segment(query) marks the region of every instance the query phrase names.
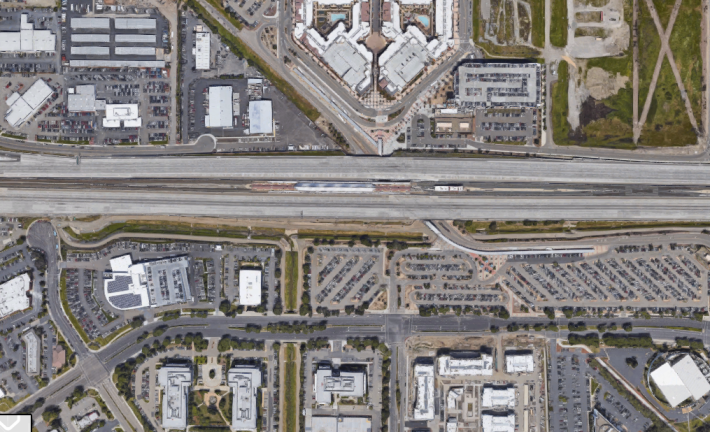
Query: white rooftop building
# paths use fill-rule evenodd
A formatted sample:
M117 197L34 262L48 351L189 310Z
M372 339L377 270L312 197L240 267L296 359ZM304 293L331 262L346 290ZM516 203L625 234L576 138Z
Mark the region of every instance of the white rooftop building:
M212 128L232 128L234 123L233 116L233 90L231 86L213 86L209 88L208 102L209 106L209 112L205 117L205 127Z
M461 387L457 387L459 388L451 388L448 393L447 398L447 409L451 410L456 409L456 403L463 393L463 388Z
M20 17L20 27L19 31L6 31L0 32L0 52L56 52L56 36L49 30L35 30L32 23L28 23L28 14L22 14Z
M187 406L188 394L192 381L192 368L183 366L172 366L168 365L162 367L158 372L158 381L164 392L162 399L162 425L164 429L186 429L187 423L188 408Z
M364 371L349 372L347 371L333 370L329 365L319 365L314 378L314 391L316 395L316 402L320 404L330 404L333 400L332 396L337 395L341 397L362 397L366 393L367 385L367 377Z
M488 414L484 414L481 416L482 420L482 428L483 432L515 432L515 415L511 413L505 416L501 416Z
M534 365L533 354L532 353L528 354L505 354L506 366L506 372L511 374L516 373L532 373L534 370Z
M24 273L0 285L0 318L6 317L12 314L26 309L30 307L30 298L28 295L31 283L28 273Z
M247 306L257 306L261 304L262 273L261 270L240 270L239 275L239 304Z
M114 23L115 29L120 30L156 30L156 19L150 18L115 18Z
M192 301L192 295L189 287L187 270L189 265L189 260L187 256L174 257L142 263L133 264L130 253L110 260L112 271L111 277L104 279L105 296L112 306L121 310L128 310L151 306L157 307L180 303Z
M325 0L321 1L303 0L296 3L296 23L294 31L295 36L307 46L346 83L349 88L359 93L368 89L371 84L374 55L360 41L370 34L370 22L363 20L363 0ZM352 5L350 16L351 20L350 30L347 30L345 25L342 21L337 23L334 29L324 38L314 27L314 2L320 6L335 5ZM366 16L370 11L365 11Z
M110 18L70 18L70 27L74 30L95 29L110 30Z
M381 83L384 79L384 88L390 93L395 93L400 91L423 71L426 65L441 57L443 53L454 46L453 29L453 0L385 0L388 5L382 5L390 10L390 20L382 21L382 35L392 41L378 59ZM402 5L430 5L433 1L435 10L435 37L429 40L416 25L408 25L405 31L402 27L400 10Z
M449 356L441 356L438 358L439 376L489 376L493 374L493 361L492 356L485 354L481 354L479 358L457 358Z
M32 376L39 375L40 371L40 350L39 346L40 344L39 339L34 331L35 330L29 330L22 335L22 339L25 343L26 353L26 360L25 369L28 375Z
M121 122L123 122L123 126L129 128L137 128L142 126L142 120L139 114L138 104L105 104L106 115L103 119L103 126L106 128L117 128L121 127Z
M414 416L415 420L434 420L434 365L421 365L417 364L414 369L414 374L416 381L416 386L417 390L416 401L414 412Z
M317 416L311 416L310 432L372 432L371 418L367 417L339 417ZM310 430L307 426L305 430Z
M694 401L701 398L710 391L710 384L693 360L691 356L686 354L672 364L668 362L651 372L651 377L662 393L670 405L674 408L684 401L692 397Z
M274 131L273 122L272 101L268 100L258 100L254 101L250 101L248 106L249 114L249 131L250 135L262 135L273 134Z
M47 102L54 92L50 86L42 79L37 79L23 95L16 92L11 94L6 101L9 107L5 117L6 121L15 128L19 128Z
M195 50L194 54L196 58L196 69L201 70L210 70L210 47L211 33L199 32L196 35L196 43Z
M482 408L506 407L512 409L515 407L515 390L512 386L504 389L489 387L484 387L482 395Z
M231 429L235 431L256 431L258 411L257 406L257 393L262 383L262 377L261 372L257 367L251 366L240 366L229 369L228 374L227 381L232 390L233 394Z

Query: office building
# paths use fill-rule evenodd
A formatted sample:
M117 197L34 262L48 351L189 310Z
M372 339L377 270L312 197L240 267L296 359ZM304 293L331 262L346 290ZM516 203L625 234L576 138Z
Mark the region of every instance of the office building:
M261 270L240 270L239 275L239 304L247 306L257 306L261 304L262 272Z
M196 59L196 69L201 70L210 70L210 57L211 59L210 51L210 47L211 33L199 32L195 34L196 40L196 44L194 52Z
M501 407L506 407L512 409L515 407L515 400L516 396L514 387L498 388L488 386L483 388L482 399L482 408L487 409Z
M445 355L438 358L439 375L444 377L461 376L489 376L493 374L493 360L491 355L480 353L459 353L455 356L451 356Z
M257 393L262 383L262 378L261 371L258 367L252 366L240 366L229 369L227 380L228 384L231 388L233 394L232 405L232 420L231 429L234 431L256 431L258 414L257 401Z
M506 372L511 374L516 373L532 373L534 370L534 362L532 353L519 353L506 353L505 357L506 363Z
M414 375L416 382L416 399L414 413L414 420L434 420L434 366L417 364L414 369Z
M489 413L485 413L481 415L482 423L482 432L515 432L515 416L512 412L506 415L494 415Z
M651 372L651 378L671 406L674 408L690 398L697 401L710 391L710 384L693 359L689 354L685 354L665 363Z
M248 106L249 114L249 131L250 135L266 135L273 134L274 130L273 126L272 103L270 100L258 100L254 101L250 101Z
M319 404L331 405L333 399L333 395L340 397L361 397L366 394L367 384L367 377L365 371L344 371L337 369L333 369L329 364L320 364L314 375L314 382L316 401Z
M372 422L370 417L343 417L313 416L311 419L310 432L372 432Z
M213 86L209 87L208 102L208 113L205 117L205 126L208 128L232 128L234 123L233 116L233 90L231 86Z
M29 376L34 376L39 375L41 366L40 363L40 341L34 330L31 329L22 335L22 340L25 344L26 354L26 359L25 370Z
M158 372L158 381L163 390L162 401L162 425L164 429L186 429L188 411L187 406L188 394L192 381L192 368L181 365L164 365Z
M122 123L124 128L140 128L142 125L142 120L139 116L138 104L106 104L105 107L106 113L103 119L103 126L106 128L120 128Z
M0 52L56 52L56 35L49 30L35 30L33 24L28 22L28 14L20 14L20 27L19 31L4 31L0 32Z

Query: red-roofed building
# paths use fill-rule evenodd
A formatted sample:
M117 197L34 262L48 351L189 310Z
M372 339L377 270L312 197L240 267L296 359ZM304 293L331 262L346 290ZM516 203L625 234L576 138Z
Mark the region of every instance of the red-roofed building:
M370 6L369 2L362 2L361 7L361 21L364 22L369 22L370 20Z

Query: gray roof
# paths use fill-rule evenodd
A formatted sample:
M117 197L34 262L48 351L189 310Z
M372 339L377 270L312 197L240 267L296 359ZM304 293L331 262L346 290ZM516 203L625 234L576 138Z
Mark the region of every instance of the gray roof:
M140 68L165 68L165 61L139 60L106 60L70 60L70 67L76 67L99 68L105 67L110 68L121 68L125 67Z
M70 18L70 27L73 29L110 29L110 18Z
M117 34L113 37L115 37L115 43L149 43L156 44L157 38L156 40L156 35L140 34Z
M316 396L316 402L329 405L332 401L332 395L335 394L341 397L361 397L365 395L366 379L365 372L355 372L333 371L329 366L320 366L316 372L315 376Z
M233 392L232 417L232 430L255 430L258 415L257 402L257 393L262 383L262 375L260 369L254 366L242 366L229 369L227 376L227 381Z
M478 106L535 106L540 103L541 71L539 63L514 63L470 63L462 65L458 69L458 87L457 98L463 102L473 103Z
M71 42L74 43L110 43L110 34L103 34L81 33L71 33Z
M100 56L105 55L109 55L109 47L93 46L71 46L71 54L74 55Z
M176 428L177 429L185 429L187 426L187 398L190 386L192 382L192 368L183 366L175 366L165 365L158 372L158 380L160 384L164 389L164 394L162 402L162 426L166 429Z
M113 49L116 55L126 55L149 56L156 56L156 48L152 47L129 47L117 46Z
M124 30L137 30L156 29L156 19L148 18L116 18L114 21L115 29Z
M273 133L273 126L272 105L270 100L261 100L257 101L250 101L248 109L249 109L250 134L269 134Z

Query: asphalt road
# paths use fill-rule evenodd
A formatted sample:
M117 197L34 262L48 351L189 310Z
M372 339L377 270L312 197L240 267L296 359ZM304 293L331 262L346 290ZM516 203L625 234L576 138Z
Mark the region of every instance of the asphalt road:
M337 181L374 180L399 181L420 180L450 182L504 182L623 185L688 185L695 186L710 185L710 166L700 164L688 165L640 163L537 160L422 158L326 157L194 157L187 160L182 157L142 158L68 158L22 154L19 162L4 161L0 157L0 178L182 178L298 180L330 180Z
M483 219L506 220L534 219L605 220L651 220L684 221L705 220L710 212L710 201L706 198L679 198L657 197L641 198L619 197L590 198L550 197L494 197L415 195L324 195L232 193L222 192L211 193L182 192L171 190L155 192L75 189L68 190L49 186L45 189L0 188L0 200L3 204L3 213L9 215L32 215L65 216L83 214L121 215L164 215L286 218L402 219L407 220L432 219Z

